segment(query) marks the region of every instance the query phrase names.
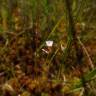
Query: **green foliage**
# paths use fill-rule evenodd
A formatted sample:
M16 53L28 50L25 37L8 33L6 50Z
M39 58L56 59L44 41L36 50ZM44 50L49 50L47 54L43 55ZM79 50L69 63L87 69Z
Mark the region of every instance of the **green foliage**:
M86 75L84 77L86 81L90 81L95 78L93 77L96 77L96 69L94 69L91 71Z
M10 86L15 90L16 96L20 94L20 96L33 96L37 95L44 96L66 96L67 92L71 96L71 94L75 96L80 96L81 90L86 88L86 84L92 85L92 89L96 89L93 82L96 76L96 70L95 68L90 71L89 70L90 65L88 60L92 58L95 62L96 53L95 33L96 29L95 27L96 23L95 21L96 17L95 12L96 14L96 8L95 6L96 0L1 0L0 13L0 51L1 49L0 56L0 95L5 95L8 90L3 89L7 82L7 87ZM46 43L47 40L53 40L53 46L47 46ZM80 45L80 41L78 41L77 37L81 36L80 39L84 46ZM84 51L84 47L87 52L88 48L89 55ZM64 2L69 1L68 5ZM86 90L90 92L90 88ZM69 6L70 8L69 13L68 10ZM2 89L4 92L3 94Z

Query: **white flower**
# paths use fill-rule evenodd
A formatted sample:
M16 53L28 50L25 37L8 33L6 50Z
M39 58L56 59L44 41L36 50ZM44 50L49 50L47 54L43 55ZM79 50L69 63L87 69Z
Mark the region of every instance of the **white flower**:
M48 40L47 42L46 40L46 44L48 47L52 47L53 45L53 41L52 40Z

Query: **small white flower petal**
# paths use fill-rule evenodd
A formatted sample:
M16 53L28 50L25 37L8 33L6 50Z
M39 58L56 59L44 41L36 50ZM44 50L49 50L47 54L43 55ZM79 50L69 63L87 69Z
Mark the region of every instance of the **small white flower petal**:
M47 43L45 44L49 47L52 47L53 45L53 41L49 40L45 42Z

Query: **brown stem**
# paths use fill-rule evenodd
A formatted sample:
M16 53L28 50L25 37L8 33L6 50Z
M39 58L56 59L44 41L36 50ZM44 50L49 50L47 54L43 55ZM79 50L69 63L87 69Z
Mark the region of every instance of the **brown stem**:
M75 47L76 53L77 63L80 65L76 65L80 68L78 70L80 71L80 75L81 75L82 82L84 89L85 95L87 96L88 94L88 90L87 89L89 88L87 88L85 79L83 75L83 72L81 64L82 64L83 53L80 52L82 52L79 47L78 44L78 40L76 34L75 25L72 12L71 4L71 0L65 0L66 7L68 16L69 24L70 31L69 32L69 37L72 38L73 41L72 41Z

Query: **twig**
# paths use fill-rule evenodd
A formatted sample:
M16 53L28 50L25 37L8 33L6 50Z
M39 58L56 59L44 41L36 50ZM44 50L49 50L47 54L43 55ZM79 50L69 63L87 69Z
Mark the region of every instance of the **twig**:
M94 69L94 65L88 52L86 48L82 42L81 41L79 37L77 37L78 40L84 51L88 59L90 67L93 69Z
M84 92L84 88L82 88L80 93L79 96L83 96Z

